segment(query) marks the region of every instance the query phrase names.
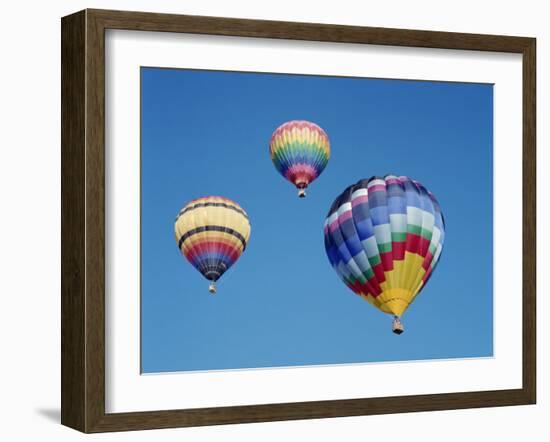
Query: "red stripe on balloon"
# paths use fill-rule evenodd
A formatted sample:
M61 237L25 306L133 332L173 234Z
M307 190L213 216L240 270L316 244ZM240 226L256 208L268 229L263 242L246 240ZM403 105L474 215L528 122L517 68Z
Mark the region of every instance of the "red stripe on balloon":
M419 254L424 257L427 255L431 241L423 237L421 237L420 244L420 249Z
M430 276L433 268L430 266L425 274L422 279L424 285L426 283Z
M406 244L406 251L417 254L423 257L428 253L429 247L431 241L419 235L413 234L411 233L407 233Z
M409 233L407 233L406 240L406 251L413 253L417 253L419 249L420 241L420 236L415 234Z
M354 284L348 284L348 287L354 292L359 295L363 294L364 295L370 294L374 297L378 296L382 291L380 287L376 278L372 278L364 283L362 283L357 279Z
M425 271L429 271L431 263L433 259L433 254L428 251L423 261L422 267L423 267Z
M388 271L393 270L393 255L391 251L389 252L385 252L380 254L382 266L383 267L384 271Z
M406 243L404 242L393 242L392 245L392 250L393 260L401 261L404 260L405 253L406 247Z
M385 280L384 269L382 263L381 263L374 266L373 269L377 283L380 284L384 282Z
M285 177L294 184L304 183L308 184L317 178L317 170L313 166L309 164L300 163L298 164L294 164L288 168L285 174Z
M186 250L185 255L189 260L195 259L206 253L214 253L219 252L223 253L229 257L232 261L236 261L239 257L241 253L239 249L232 244L224 241L202 241L190 247Z

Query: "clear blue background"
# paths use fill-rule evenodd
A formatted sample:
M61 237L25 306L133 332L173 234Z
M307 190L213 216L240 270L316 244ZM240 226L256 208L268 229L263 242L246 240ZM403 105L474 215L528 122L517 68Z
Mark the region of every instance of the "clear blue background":
M222 369L489 356L493 355L492 288L492 125L493 94L492 85L222 72L142 68L142 237L142 372ZM360 179L389 173L411 176L426 185L438 198L445 216L447 236L442 258L430 282L404 315L405 333L398 337L391 332L391 319L351 292L330 267L323 245L323 222L333 199L347 186ZM219 280L217 296L207 293L208 283L180 254L174 238L173 225L176 214L190 200L205 195L221 195L237 201L248 212L252 226L250 245L237 263ZM268 143L274 128L291 119L309 119L327 130L333 154L322 176L309 187L307 199L298 199L296 189L276 172L269 158Z

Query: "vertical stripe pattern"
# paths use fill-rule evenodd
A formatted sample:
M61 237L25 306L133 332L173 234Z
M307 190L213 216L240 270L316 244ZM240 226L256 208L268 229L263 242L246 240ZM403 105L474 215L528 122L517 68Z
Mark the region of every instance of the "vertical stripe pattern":
M210 196L197 199L190 202L179 212L175 222L175 236L176 242L181 252L194 267L207 279L211 281L217 281L236 261L246 248L250 235L250 224L246 212L236 203L229 199L218 196Z
M401 316L429 279L441 255L445 234L445 225L440 206L433 194L417 181L404 176L388 175L384 177L373 177L350 186L335 200L330 209L324 227L325 249L330 262L339 276L350 289L385 313Z

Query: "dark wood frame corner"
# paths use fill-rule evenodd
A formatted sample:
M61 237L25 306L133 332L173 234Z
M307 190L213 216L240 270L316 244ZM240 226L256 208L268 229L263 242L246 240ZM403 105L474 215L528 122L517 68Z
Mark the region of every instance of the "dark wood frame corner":
M535 72L536 42L533 38L345 26L99 10L85 10L62 18L62 316L62 424L84 432L96 432L286 420L527 404L536 403L536 162L535 141L536 121ZM301 40L520 53L523 57L523 384L521 389L308 402L109 414L105 412L105 276L104 265L105 243L105 120L105 82L105 29L121 29Z

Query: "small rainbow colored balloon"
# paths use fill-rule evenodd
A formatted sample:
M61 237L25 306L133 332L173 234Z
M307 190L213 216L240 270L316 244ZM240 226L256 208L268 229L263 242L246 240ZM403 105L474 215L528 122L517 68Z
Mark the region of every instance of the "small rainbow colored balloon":
M305 189L324 171L330 156L330 146L329 139L325 131L315 123L303 120L294 120L285 123L278 127L273 134L270 141L270 156L279 173L298 188L298 195L302 198L306 196Z

